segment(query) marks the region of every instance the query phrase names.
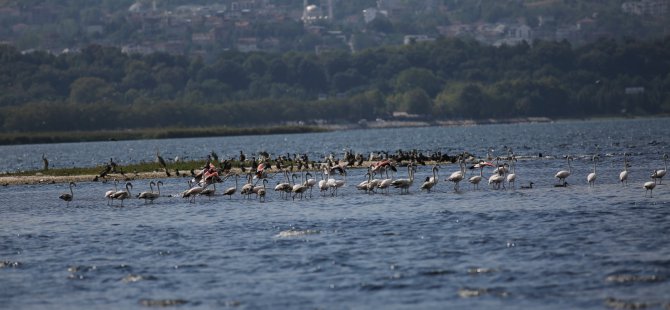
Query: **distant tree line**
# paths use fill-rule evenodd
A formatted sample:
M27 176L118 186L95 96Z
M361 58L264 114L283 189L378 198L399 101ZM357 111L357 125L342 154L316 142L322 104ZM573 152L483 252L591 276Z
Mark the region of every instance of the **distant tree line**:
M493 47L458 39L440 39L435 42L370 49L357 53L334 52L320 54L291 52L283 54L224 52L212 63L169 54L127 55L114 48L92 45L78 53L54 55L43 52L22 53L10 46L0 44L0 127L3 132L147 128L167 126L262 125L301 120L354 121L388 117L394 110L427 115L440 119L529 117L533 116L564 117L607 116L626 114L646 115L670 112L670 37L657 41L613 40L605 39L575 49L567 42L536 42L514 46Z

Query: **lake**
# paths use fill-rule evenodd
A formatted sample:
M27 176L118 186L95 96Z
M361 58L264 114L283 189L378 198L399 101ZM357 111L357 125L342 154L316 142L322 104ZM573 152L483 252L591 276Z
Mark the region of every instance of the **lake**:
M283 309L429 309L464 308L537 309L667 308L670 303L670 196L666 179L654 189L652 198L642 187L654 170L664 168L663 154L668 153L670 118L644 119L569 121L548 123L362 130L305 134L8 146L0 147L0 170L13 171L40 168L42 152L57 167L101 165L112 157L120 164L154 160L157 147L165 158L202 159L213 150L223 157L267 151L272 154L307 153L314 161L331 153L340 158L346 149L364 153L416 149L426 152L440 151L452 155L465 151L484 157L489 148L502 157L510 147L518 157L516 189L493 190L483 181L478 191L462 181L458 192L446 178L459 167L454 164L440 164L438 185L429 193L418 189L424 178L431 175L431 167L419 166L409 194L401 196L396 188L387 193L365 194L353 186L366 179L362 169L350 169L338 196L322 195L316 190L304 199L284 200L271 189L280 178L270 180L267 202L235 196L196 197L195 204L173 196L186 189L186 178L163 179L162 197L149 204L135 198L109 205L103 194L114 185L100 182L77 183L70 204L57 199L62 192L69 192L67 184L0 186L0 305L9 309L39 309L142 308L163 306L184 308ZM564 155L573 156L568 187L556 187L555 173L568 167ZM624 152L630 154L629 183L623 186L618 179ZM599 154L596 186L588 187L585 176L592 171L594 154ZM148 180L133 181L132 195L149 189ZM230 180L217 186L218 192L235 184ZM397 177L407 178L407 169L400 167ZM533 189L519 188L533 182ZM479 172L467 170L468 177Z

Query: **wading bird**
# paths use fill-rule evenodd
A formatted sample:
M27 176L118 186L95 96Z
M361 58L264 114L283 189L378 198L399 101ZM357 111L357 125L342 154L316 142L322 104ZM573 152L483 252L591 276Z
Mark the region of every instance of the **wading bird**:
M158 149L156 149L156 160L159 164L161 168L164 168L166 174L169 178L171 176L168 170L166 162L163 158L164 157L160 156Z
M662 178L666 175L667 171L667 166L668 154L664 154L663 158L664 164L664 169L660 169L653 172L651 176L652 180L653 178L655 183L657 179L659 182L659 184L662 184Z
M123 201L128 198L131 197L131 193L130 191L132 188L133 187L131 183L129 182L127 182L125 186L126 190L119 191L115 193L112 195L112 199L116 199L121 201L121 205L123 205Z
M154 200L160 197L160 185L163 185L162 181L158 181L156 184L153 180L149 183L151 191L150 192L144 191L146 192L142 192L138 195L138 199L144 199L146 204L148 199L152 204ZM153 186L153 185L157 185L158 191L158 193L154 193Z
M559 184L562 180L564 184L566 182L566 178L570 176L571 174L572 169L571 165L572 157L568 156L566 158L568 165L568 170L562 170L556 173L555 177L558 178Z
M67 202L67 205L69 205L69 202L72 201L74 196L72 187L75 186L76 188L76 184L74 182L70 182L69 185L70 193L64 193L59 196L59 198Z
M232 199L232 195L237 191L238 184L238 181L239 175L237 174L234 175L235 181L235 187L231 187L229 188L224 191L223 196L229 196L229 199Z
M437 177L438 166L434 166L432 169L433 176L432 177L428 177L425 182L421 185L420 189L422 190L426 189L429 193L433 187L437 184L438 176Z
M409 189L413 183L414 179L414 167L411 163L407 166L408 168L408 178L404 179L397 179L392 182L391 185L395 187L400 189L400 194L404 193L409 194Z
M653 193L653 189L654 189L656 185L655 181L647 181L649 182L645 182L643 186L645 189L645 197L648 190L650 193L650 197L652 197Z
M115 189L113 190L109 190L105 193L104 197L108 199L108 206L113 200L112 196L117 192L118 192L118 186L117 188L118 183L118 179L114 179L114 185Z
M596 155L594 155L592 159L593 163L593 171L587 175L587 181L590 187L591 187L595 186L596 176L596 170L597 162L599 161L599 157Z
M628 168L627 157L626 158L627 154L625 152L624 154L624 169L619 175L619 179L621 183L621 184L625 186L627 184L628 174L629 174L627 168Z

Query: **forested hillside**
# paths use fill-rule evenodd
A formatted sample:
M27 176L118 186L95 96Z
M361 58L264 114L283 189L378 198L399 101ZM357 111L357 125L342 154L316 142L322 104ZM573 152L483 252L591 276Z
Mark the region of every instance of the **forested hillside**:
M311 53L270 54L226 52L213 64L161 53L144 56L127 56L115 48L91 46L76 54L53 55L41 52L22 54L10 46L0 46L0 120L3 131L85 130L168 126L257 125L299 120L357 121L361 119L385 118L395 111L423 114L440 119L508 117L524 116L579 117L605 115L646 115L670 112L670 38L651 42L602 40L576 49L566 42L538 42L510 47L483 46L475 42L452 39L408 46L373 49L354 54L342 53L327 53L317 56Z

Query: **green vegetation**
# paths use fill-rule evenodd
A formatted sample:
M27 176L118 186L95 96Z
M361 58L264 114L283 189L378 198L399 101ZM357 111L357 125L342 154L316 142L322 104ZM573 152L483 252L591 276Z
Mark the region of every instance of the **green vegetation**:
M213 64L161 53L144 56L128 56L113 48L90 46L80 53L55 56L41 52L22 54L11 46L0 46L0 127L8 142L31 142L17 137L34 132L92 131L147 128L224 127L264 127L283 122L319 120L334 122L356 122L361 119L387 118L394 111L425 114L437 119L529 117L533 116L574 117L631 115L654 115L670 112L670 37L652 42L603 40L574 49L568 42L536 42L511 46L494 47L457 39L441 39L436 42L365 50L355 54L333 52L318 56L293 52L284 54L226 52ZM180 130L181 133L157 129L137 138L150 138L218 134L207 129ZM316 100L319 94L329 96L324 100ZM133 131L121 131L128 137Z

